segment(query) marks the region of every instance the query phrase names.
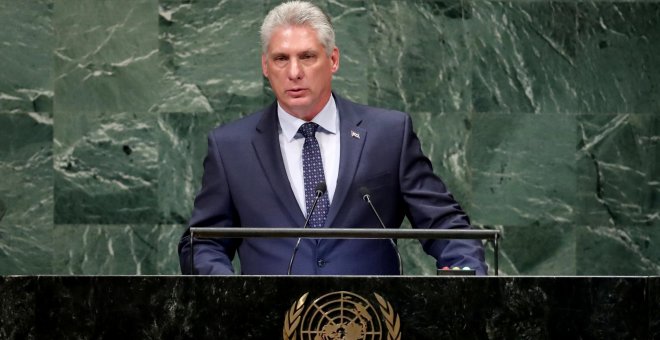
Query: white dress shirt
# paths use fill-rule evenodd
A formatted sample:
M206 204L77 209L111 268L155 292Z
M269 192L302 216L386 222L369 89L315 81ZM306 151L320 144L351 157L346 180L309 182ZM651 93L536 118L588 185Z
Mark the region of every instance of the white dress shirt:
M306 209L302 157L302 151L304 143L304 138L297 130L306 122L286 112L278 103L279 135L279 143L288 179L296 199L302 212L306 216ZM334 98L331 96L327 104L311 121L320 126L316 133L316 138L319 144L323 165L329 201L331 205L337 182L340 157L340 141L339 118Z

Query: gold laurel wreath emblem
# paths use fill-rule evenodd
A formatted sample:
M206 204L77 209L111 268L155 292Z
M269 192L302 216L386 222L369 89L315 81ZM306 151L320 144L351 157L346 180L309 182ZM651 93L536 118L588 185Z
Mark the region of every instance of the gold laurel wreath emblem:
M294 303L285 316L285 321L283 331L283 339L285 340L296 339L296 331L299 325L301 320L301 316L306 299L309 293L305 293Z
M373 293L377 300L379 304L381 312L386 322L386 326L388 330L388 340L401 340L401 332L400 327L401 325L399 316L395 312L391 304L382 297L376 293Z
M283 340L295 340L297 328L300 324L307 297L309 293L305 293L295 302L285 315L285 319L283 331ZM401 340L401 324L399 315L394 310L391 304L377 293L373 293L377 300L383 317L386 322L386 327L388 331L387 340Z

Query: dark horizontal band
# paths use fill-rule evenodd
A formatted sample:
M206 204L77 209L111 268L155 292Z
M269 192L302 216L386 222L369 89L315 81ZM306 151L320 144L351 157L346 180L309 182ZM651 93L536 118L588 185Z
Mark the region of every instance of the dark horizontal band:
M494 240L500 237L500 230L468 230L458 229L454 230L440 229L387 229L365 228L256 228L233 227L227 228L203 227L197 227L195 228L190 228L192 235L197 238L217 238L221 237L230 238L260 237L265 238L293 237L310 238L337 238L380 239L384 238L407 239L483 239Z

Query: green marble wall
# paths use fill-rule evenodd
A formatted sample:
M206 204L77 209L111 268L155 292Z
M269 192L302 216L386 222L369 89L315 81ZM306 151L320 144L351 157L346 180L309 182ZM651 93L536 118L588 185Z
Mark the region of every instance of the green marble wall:
M612 1L348 0L318 3L333 16L342 57L334 88L345 97L371 105L400 109L412 114L425 151L477 226L502 230L501 270L508 275L660 275L660 57L660 1ZM259 72L258 28L263 15L278 1L264 0L193 1L155 0L38 0L20 1L0 0L0 185L0 274L178 274L176 244L189 216L201 176L206 133L215 126L249 113L272 101L272 93ZM407 273L429 274L435 269L414 241L403 242Z

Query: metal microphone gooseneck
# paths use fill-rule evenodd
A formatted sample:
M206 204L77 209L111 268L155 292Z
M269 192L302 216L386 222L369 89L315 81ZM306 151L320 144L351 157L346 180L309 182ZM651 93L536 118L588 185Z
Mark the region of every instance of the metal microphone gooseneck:
M383 229L387 229L371 200L370 192L366 187L362 187L359 189L363 199L370 207L377 218L380 224ZM403 276L403 270L401 257L400 253L396 244L392 238L389 239L397 255L399 267L399 273Z
M311 209L306 219L304 224L303 229L307 228L310 219L316 207L319 200L327 190L326 182L320 182L317 186L315 191L316 195ZM301 241L301 237L299 237L293 250L292 256L291 256L289 265L288 266L287 275L291 274L292 267L299 245Z

